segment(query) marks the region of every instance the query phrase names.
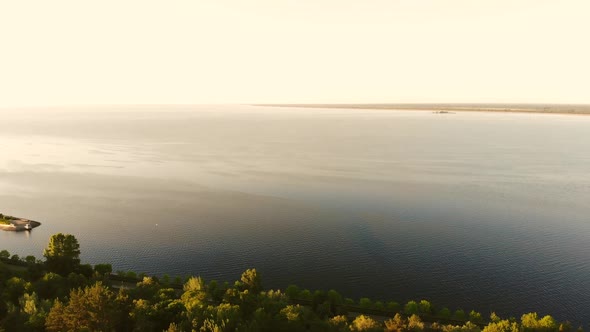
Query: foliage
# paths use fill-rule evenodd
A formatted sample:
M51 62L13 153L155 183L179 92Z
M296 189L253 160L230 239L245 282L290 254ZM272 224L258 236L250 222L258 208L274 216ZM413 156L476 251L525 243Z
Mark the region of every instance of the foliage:
M10 225L10 220L14 219L14 217L7 216L0 213L0 224Z
M465 313L462 309L457 309L453 315L453 318L456 320L465 320Z
M520 330L519 324L515 322L511 322L508 320L502 320L494 314L494 320L492 321L485 327L484 328L482 332L519 332Z
M410 316L408 319L407 329L411 331L422 331L424 328L424 324L420 318L419 316L414 314L415 315Z
M368 298L362 298L359 300L359 304L361 308L363 308L368 309L372 307L372 303L370 299Z
M399 312L401 307L400 304L394 301L391 301L386 304L386 310L393 312Z
M432 314L433 310L432 306L430 302L426 300L421 300L418 305L419 312L421 313L428 314Z
M61 331L68 330L77 331L81 330L98 331L109 331L113 329L116 324L116 313L118 310L115 295L110 289L98 282L92 286L87 287L83 289L76 289L71 292L67 303L62 304L58 299L47 316L46 327L48 331Z
M451 317L451 313L449 309L445 307L444 307L437 312L437 316L444 319L449 319Z
M418 314L419 310L419 308L418 304L414 301L408 301L404 307L404 313L408 315L417 314Z
M391 332L396 331L404 331L406 328L407 323L405 319L401 314L397 313L394 317L390 319L385 321L385 331Z
M256 269L248 269L242 274L241 279L241 280L243 287L253 293L257 293L261 291L262 289L261 277L259 273L258 273Z
M471 322L478 323L482 321L482 316L480 313L473 310L472 310L469 315L469 319Z
M532 330L537 329L553 329L557 328L557 323L552 317L548 315L538 319L537 313L529 313L525 314L521 317L521 324L523 328Z
M46 264L48 269L61 275L64 276L72 272L79 266L80 262L79 256L80 254L80 247L78 241L73 235L59 233L52 236L47 247L44 252L44 256L46 259Z
M110 275L112 272L112 265L110 264L98 264L94 266L94 270L97 274L102 275Z
M352 331L375 331L382 330L381 325L376 321L372 318L364 315L359 315L359 316L355 318L350 327Z

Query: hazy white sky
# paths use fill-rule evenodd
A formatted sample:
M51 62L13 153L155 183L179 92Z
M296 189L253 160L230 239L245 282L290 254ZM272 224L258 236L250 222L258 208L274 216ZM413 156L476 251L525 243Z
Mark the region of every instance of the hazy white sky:
M142 103L254 103L291 102L295 103L400 102L531 102L590 103L590 0L234 0L151 1L147 0L53 1L0 0L0 106Z

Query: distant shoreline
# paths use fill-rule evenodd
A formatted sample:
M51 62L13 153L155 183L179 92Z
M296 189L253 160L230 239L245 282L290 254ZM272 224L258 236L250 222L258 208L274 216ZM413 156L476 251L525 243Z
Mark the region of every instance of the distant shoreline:
M428 111L442 111L465 112L486 112L509 113L528 113L551 114L584 115L590 115L590 105L546 104L444 104L439 104L256 104L253 106L282 107L317 108L359 109L384 110Z

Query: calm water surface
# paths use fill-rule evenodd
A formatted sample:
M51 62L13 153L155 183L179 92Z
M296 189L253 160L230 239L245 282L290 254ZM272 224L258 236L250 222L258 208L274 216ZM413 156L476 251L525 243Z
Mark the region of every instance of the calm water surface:
M44 225L29 234L0 232L0 247L16 254L41 256L50 235L57 232L74 233L81 243L83 261L90 263L111 262L114 269L173 275L198 274L208 279L236 280L244 269L254 266L263 273L266 287L284 287L292 283L309 288L336 289L347 296L399 301L426 298L439 305L518 316L532 310L581 323L590 322L590 117L557 115L465 113L443 115L426 112L268 108L248 106L132 107L26 110L0 110L0 212L42 221Z

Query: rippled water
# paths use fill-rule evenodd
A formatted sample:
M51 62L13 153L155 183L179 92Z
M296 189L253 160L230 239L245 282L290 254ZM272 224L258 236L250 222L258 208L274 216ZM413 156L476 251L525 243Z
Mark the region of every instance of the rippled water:
M235 280L245 268L254 267L262 271L266 287L284 287L291 283L310 288L335 288L346 296L401 301L426 298L439 305L518 316L531 310L582 323L590 321L590 131L590 117L582 116L483 113L433 114L429 112L299 109L242 106L146 107L25 110L0 110L0 212L38 220L44 224L30 234L0 232L0 248L22 255L32 254L40 257L51 233L70 232L80 240L85 263L112 262L114 269L173 275L199 274L208 279Z

